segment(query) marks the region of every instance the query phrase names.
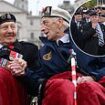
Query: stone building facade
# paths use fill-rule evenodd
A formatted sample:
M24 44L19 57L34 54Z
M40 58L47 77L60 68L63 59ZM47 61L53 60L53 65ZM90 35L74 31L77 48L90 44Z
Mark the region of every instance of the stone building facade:
M40 33L40 16L34 16L30 13L28 11L28 1L26 0L15 0L14 3L15 4L11 4L3 0L0 0L0 15L6 12L10 12L14 14L15 15L17 19L18 31L17 37L20 41L21 40L29 41L38 45L39 47L40 45L39 37Z

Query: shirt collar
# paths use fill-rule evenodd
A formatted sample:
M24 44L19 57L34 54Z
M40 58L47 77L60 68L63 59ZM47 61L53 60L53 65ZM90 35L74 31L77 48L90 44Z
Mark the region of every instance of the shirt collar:
M70 34L65 33L64 36L57 40L58 43L59 39L61 41L64 43L69 43L70 42L69 35Z
M0 43L0 50L3 46L2 43L1 45Z

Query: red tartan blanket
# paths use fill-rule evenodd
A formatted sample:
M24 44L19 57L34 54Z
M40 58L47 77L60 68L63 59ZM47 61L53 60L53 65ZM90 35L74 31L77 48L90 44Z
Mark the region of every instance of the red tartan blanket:
M24 86L22 84L18 79L15 78L17 77L12 76L12 75L9 71L4 69L5 68L0 68L0 105L29 105L28 102L28 96Z
M61 73L54 76L50 78L47 82L45 86L43 99L42 101L42 105L73 105L73 100L74 96L73 98L74 88L73 83L71 81L71 74L68 70L68 72ZM82 83L78 85L77 86L77 105L105 105L105 77L103 77L100 81L96 82L88 82ZM79 75L81 74L77 74L77 76Z

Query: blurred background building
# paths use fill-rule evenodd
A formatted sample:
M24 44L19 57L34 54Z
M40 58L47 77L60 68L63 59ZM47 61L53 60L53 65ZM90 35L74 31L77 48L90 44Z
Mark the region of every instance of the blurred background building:
M105 0L97 0L97 4L105 5Z
M6 12L11 12L16 16L17 20L18 29L18 33L17 37L19 40L23 40L28 41L34 43L36 43L39 47L40 45L39 37L40 33L40 16L33 16L31 12L28 12L28 0L15 0L14 3L15 4L10 4L10 3L3 0L0 0L0 15Z

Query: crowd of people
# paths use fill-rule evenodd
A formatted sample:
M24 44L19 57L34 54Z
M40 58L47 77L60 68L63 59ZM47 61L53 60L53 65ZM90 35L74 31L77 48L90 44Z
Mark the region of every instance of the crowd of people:
M89 36L96 37L96 36L90 33L83 37L82 38L75 35L83 35L84 31L84 27L80 29L76 25L75 21L77 13L75 13L70 26L71 16L66 10L59 8L55 8L51 6L48 6L43 9L41 17L41 34L40 39L43 45L40 49L34 44L27 42L22 41L18 41L16 38L17 31L16 20L15 16L11 13L5 13L0 16L0 105L29 105L29 96L38 96L38 105L74 105L74 96L75 88L72 82L71 59L73 53L75 54L75 58L77 63L76 69L77 73L77 90L76 88L77 96L77 100L76 98L77 105L105 105L105 57L94 57L84 53L75 45L71 39L70 34L72 32L72 36L76 42L79 47L88 53L96 55L98 53L92 53L86 51L85 47L83 47L81 42L87 41ZM92 21L91 16L95 16L93 17L97 19L92 19L96 22L98 17L97 16L97 12L93 11L89 13L89 22ZM86 30L96 33L94 28L98 25L94 23L93 25ZM79 15L79 22L83 19ZM93 47L94 42L91 46L88 47ZM104 52L99 54L103 55ZM84 25L87 26L88 23ZM70 28L71 26L71 31L70 33Z
M100 7L88 8L84 10L85 9L80 9L83 7L80 7L75 13L73 18L72 19L71 26L71 30L72 36L74 40L74 41L80 49L81 49L85 52L89 54L97 56L101 56L105 55L105 42L104 44L105 38L105 34L104 36L105 32L105 7Z

